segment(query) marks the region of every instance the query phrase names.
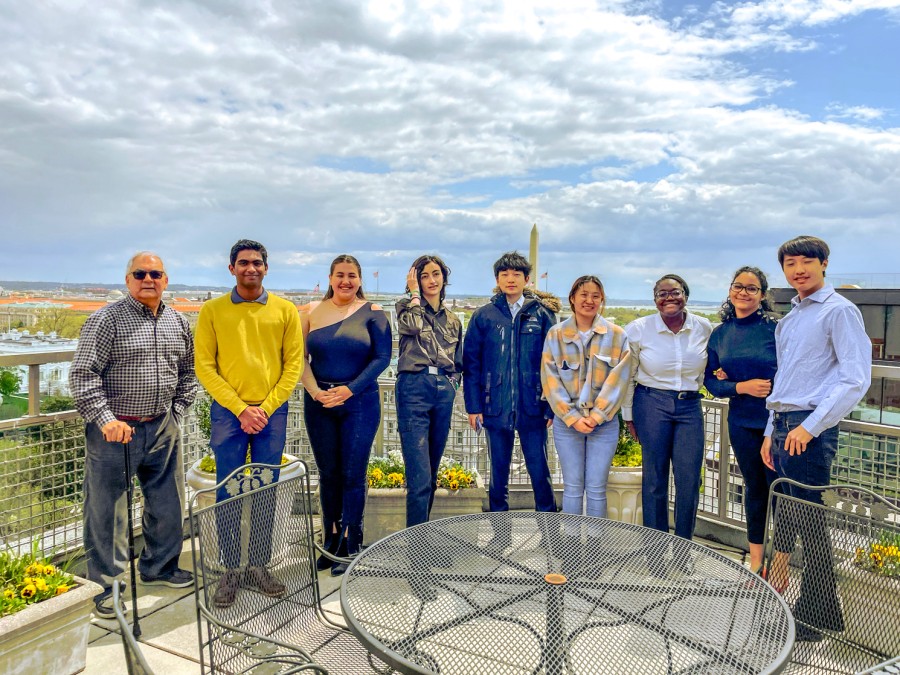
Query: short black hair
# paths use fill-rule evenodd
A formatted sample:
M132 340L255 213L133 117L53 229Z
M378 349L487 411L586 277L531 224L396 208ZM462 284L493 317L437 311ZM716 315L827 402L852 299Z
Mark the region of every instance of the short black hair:
M499 277L499 272L511 270L523 272L524 276L528 279L531 275L532 267L528 260L517 251L511 251L503 254L493 265L494 274L495 278Z
M446 293L446 288L449 284L450 269L441 258L436 255L427 254L421 256L415 260L412 266L415 268L417 279L420 278L425 267L430 263L436 264L441 270L443 277L443 282L440 292L439 301L443 304ZM410 291L408 285L405 290L408 292ZM421 286L420 288L420 296L421 294Z
M256 241L247 239L239 239L232 247L230 253L230 263L233 267L239 253L244 250L253 250L259 252L262 258L263 263L267 268L267 250L262 244Z
M801 235L790 240L782 244L778 250L778 257L779 265L783 267L784 258L788 256L801 256L809 258L816 258L822 263L828 260L830 252L829 247L825 241L817 237L806 235Z
M686 299L690 294L688 285L686 281L678 275L670 273L664 275L656 281L653 288L654 296L660 283L665 280L671 280L681 285Z

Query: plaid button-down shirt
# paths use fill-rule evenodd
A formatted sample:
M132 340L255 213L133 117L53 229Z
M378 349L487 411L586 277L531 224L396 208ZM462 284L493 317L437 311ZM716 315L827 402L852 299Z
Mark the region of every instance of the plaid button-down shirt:
M179 420L193 401L196 388L193 339L187 320L172 309L161 303L156 316L145 306L129 295L122 300L102 308L89 317L82 330L69 375L70 388L79 412L85 420L103 426L119 416L147 417L164 414L171 409Z

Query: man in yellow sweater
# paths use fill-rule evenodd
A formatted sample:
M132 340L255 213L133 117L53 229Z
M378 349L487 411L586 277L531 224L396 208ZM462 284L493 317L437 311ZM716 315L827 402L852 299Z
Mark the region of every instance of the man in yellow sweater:
M268 293L261 284L268 270L266 248L258 242L242 239L231 248L229 269L237 282L231 293L207 302L201 309L195 335L195 368L198 379L213 399L210 410L211 430L210 445L216 457L217 483L245 463L248 451L252 462L280 465L286 438L288 400L300 377L304 361L303 341L297 309L291 302ZM267 568L271 554L271 535L273 523L274 492L267 491L267 497L253 500L247 569L241 574L240 533L240 507L218 510L217 519L220 554L227 571L221 578L214 595L214 604L220 608L233 605L242 582L270 597L280 597L286 588ZM217 501L223 501L231 495L222 487L217 494Z

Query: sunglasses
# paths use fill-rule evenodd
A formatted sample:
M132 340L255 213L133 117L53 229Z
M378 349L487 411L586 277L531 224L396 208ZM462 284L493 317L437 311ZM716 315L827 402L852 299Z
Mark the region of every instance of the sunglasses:
M145 279L149 275L152 280L160 280L165 276L165 272L156 270L150 270L150 271L138 269L130 272L134 279L141 281Z

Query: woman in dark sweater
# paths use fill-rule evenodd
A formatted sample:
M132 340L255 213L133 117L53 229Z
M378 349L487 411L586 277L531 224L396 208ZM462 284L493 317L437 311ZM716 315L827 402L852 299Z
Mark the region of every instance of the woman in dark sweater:
M772 310L767 297L768 284L764 273L757 268L746 266L735 272L728 295L720 311L722 322L712 333L707 347L708 357L704 382L707 389L716 397L730 399L728 419L730 441L745 482L744 501L752 570L758 571L762 564L768 487L776 475L763 464L760 453L768 415L765 404L776 371L775 320L767 313Z
M386 315L380 306L367 302L361 287L361 267L352 255L340 255L332 262L329 277L329 288L321 303L311 303L309 311L300 313L309 362L302 376L305 391L304 414L307 432L319 472L319 488L325 547L330 552L345 556L358 554L362 541L362 521L366 491L366 470L372 444L380 422L381 410L377 379L389 363L391 355L391 329ZM323 556L317 561L317 568L323 570L330 566L332 575L344 574L346 564L333 563Z

